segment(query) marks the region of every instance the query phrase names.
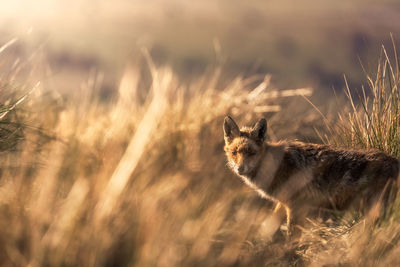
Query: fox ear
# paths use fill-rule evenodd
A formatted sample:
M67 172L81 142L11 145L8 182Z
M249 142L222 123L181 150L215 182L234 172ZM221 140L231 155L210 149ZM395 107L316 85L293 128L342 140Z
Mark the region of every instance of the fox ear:
M250 135L253 139L260 141L264 141L266 136L267 124L267 122L265 118L262 118L256 123L251 132Z
M226 142L230 141L235 137L240 135L240 131L239 128L232 118L230 116L226 116L224 120L224 126L223 124L224 134L224 138Z

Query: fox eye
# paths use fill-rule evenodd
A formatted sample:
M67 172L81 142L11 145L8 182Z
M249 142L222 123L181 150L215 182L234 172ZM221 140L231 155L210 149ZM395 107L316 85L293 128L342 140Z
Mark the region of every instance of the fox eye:
M256 154L255 151L251 150L247 150L246 153L247 156L254 156Z
M235 151L232 151L233 156L234 155L238 154L237 153L236 149Z

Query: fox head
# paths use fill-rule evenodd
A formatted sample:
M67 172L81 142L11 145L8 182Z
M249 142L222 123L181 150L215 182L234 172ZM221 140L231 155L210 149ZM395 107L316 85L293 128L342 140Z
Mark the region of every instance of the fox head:
M230 116L225 117L223 128L224 132L225 145L224 148L230 168L239 175L248 177L250 178L254 176L261 162L264 151L264 143L266 134L267 124L266 120L263 118L258 121L252 128L244 127L241 130Z

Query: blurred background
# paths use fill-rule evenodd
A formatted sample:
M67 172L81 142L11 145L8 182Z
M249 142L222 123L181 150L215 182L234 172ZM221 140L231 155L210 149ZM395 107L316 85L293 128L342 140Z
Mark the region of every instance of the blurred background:
M93 68L101 70L105 73L104 91L109 90L120 77L123 69L130 60L135 60L142 47L147 48L156 64L170 64L183 81L197 76L214 64L223 65L226 76L262 74L271 73L274 82L279 88L312 87L322 89L342 89L344 84L343 73L351 85L358 86L364 77L360 61L368 71L374 70L381 44L385 44L390 48L390 32L396 37L400 34L400 2L393 0L378 0L328 1L308 0L299 2L276 0L261 1L217 0L194 1L174 0L118 0L114 1L48 0L31 1L27 0L6 0L1 3L0 18L0 41L4 43L14 37L21 39L17 53L29 53L40 48L46 51L45 56L51 68L51 79L57 81L58 87L64 87L62 82L68 81L69 85L62 89L70 89L79 83Z
M279 218L272 213L272 206L244 185L227 166L222 127L224 117L230 113L239 125L253 125L261 116L268 119L268 140L297 139L302 141L360 148L378 148L396 157L400 156L400 72L391 38L400 39L400 2L395 0L354 0L350 1L318 0L205 0L199 1L177 0L1 0L0 5L0 266L308 266L400 266L400 199L379 225L372 223L357 210L341 212L331 209L329 220L315 216L299 227L298 237L288 240ZM357 94L364 83L366 95Z

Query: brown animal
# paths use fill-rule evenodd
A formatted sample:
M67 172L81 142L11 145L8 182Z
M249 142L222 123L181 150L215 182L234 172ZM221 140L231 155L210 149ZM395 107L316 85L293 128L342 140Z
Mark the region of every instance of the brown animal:
M267 127L266 119L261 119L251 128L245 127L240 129L231 117L227 116L224 121L224 127L225 150L229 166L245 183L256 191L264 198L276 203L276 210L283 206L286 212L286 222L289 235L292 225L292 212L296 218L304 215L306 210L313 208L329 208L343 210L355 203L364 210L369 210L373 207L378 208L388 203L391 189L396 189L399 172L399 160L383 152L375 150L357 150L338 148L326 145L305 143L297 141L290 142L284 141L275 143L265 142Z

